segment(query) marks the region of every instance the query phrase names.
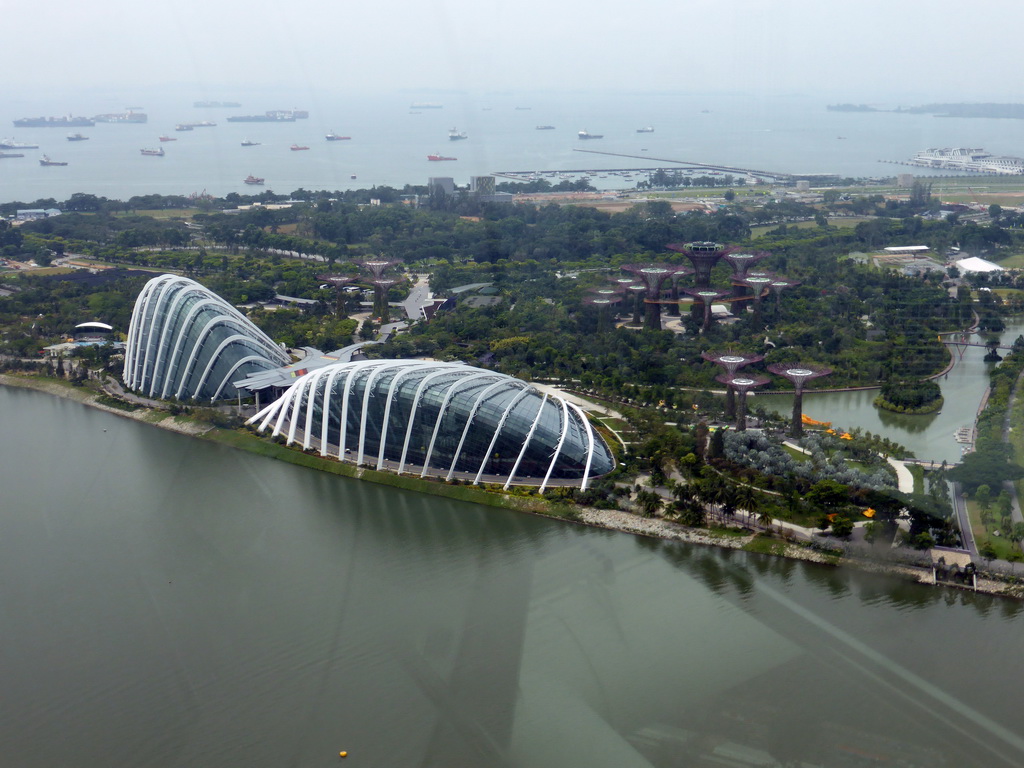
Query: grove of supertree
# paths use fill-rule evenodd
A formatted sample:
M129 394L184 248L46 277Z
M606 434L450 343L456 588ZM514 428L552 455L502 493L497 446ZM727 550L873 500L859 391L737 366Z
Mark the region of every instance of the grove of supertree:
M733 377L740 368L761 362L765 356L758 354L739 354L731 352L716 352L706 351L701 353L701 357L705 360L716 364L724 369L728 377ZM733 388L727 388L725 408L727 417L733 417L735 413L735 400Z
M622 298L617 291L610 289L603 289L585 297L583 300L586 305L596 308L598 312L598 332L606 332L611 326L611 317L614 312L614 307L621 302Z
M661 316L660 312L662 288L666 280L676 273L679 268L663 264L628 264L621 268L640 279L643 283L646 289L645 303L646 307L644 326L646 330L661 330Z
M791 428L790 433L793 437L801 437L803 433L803 422L802 399L805 385L807 381L832 374L832 369L824 366L779 363L768 365L768 370L772 373L787 379L794 384L794 397Z
M397 260L383 259L372 259L356 263L371 274L370 284L374 286L374 298L373 315L380 318L381 322L386 323L389 318L389 312L388 291L391 286L399 282L401 278L395 277L383 277L384 273L391 267L401 263Z
M317 275L317 279L334 286L336 291L336 303L335 314L340 320L348 316L345 310L345 296L343 288L355 281L356 278L351 276L331 275Z
M759 274L752 274L739 278L734 277L733 281L735 286L739 286L749 289L751 293L750 299L746 299L741 303L745 305L752 299L754 307L753 306L755 322L759 322L761 315L761 303L762 299L769 288L774 278L766 274L763 273Z
M735 427L736 431L746 431L746 395L749 390L768 384L770 380L766 377L760 376L753 376L721 374L716 377L716 381L725 384L728 391L734 391L737 396L736 418Z

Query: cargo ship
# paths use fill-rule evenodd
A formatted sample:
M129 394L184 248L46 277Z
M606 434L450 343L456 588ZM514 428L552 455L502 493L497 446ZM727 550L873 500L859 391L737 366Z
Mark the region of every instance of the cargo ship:
M265 181L264 177L256 177L253 175L249 175L245 180L244 178L244 183L248 185L264 185Z
M648 126L636 129L636 133L653 133L655 129L651 126Z
M308 146L304 146L296 144L292 144L290 148L291 151L299 151L308 150L309 148Z
M165 155L164 149L162 147L158 149L141 149L140 153L145 156L159 156L161 157Z
M70 127L90 127L95 124L95 120L89 118L72 116L53 117L22 118L13 121L15 128L36 127L57 127L61 128Z
M0 149L35 149L39 148L39 145L27 143L17 142L13 138L9 139L0 139Z
M88 137L80 133L73 133L75 134L70 134L66 137L68 141L74 142L88 140Z
M449 130L449 140L454 141L467 139L468 135L464 132L460 132L454 127Z
M118 123L143 124L148 122L148 114L141 112L128 111L123 113L110 113L97 115L92 118L93 121L103 123Z
M158 137L158 138L160 142L168 142L175 141L178 139L175 137L170 137L166 135L162 135Z
M325 135L325 139L328 141L340 141L349 140L352 138L349 136L344 136L338 135L332 131Z
M41 166L66 166L69 164L64 161L55 161L50 159L47 155L43 155L39 162Z
M452 157L444 156L438 153L433 154L428 154L427 157L428 161L456 161L458 158Z
M209 121L201 121L197 122L184 123L176 125L176 130L182 129L183 130L192 130L195 128L212 127L216 127L216 123Z
M578 131L578 138L581 140L602 139L604 135L595 134L591 134L585 130Z
M246 138L241 142L241 146L245 147L256 146L260 145L260 142L256 142Z
M194 127L190 124L177 124L175 127L175 131L181 132L192 131Z
M14 153L0 152L0 159L23 158L25 155L21 153Z
M537 127L536 125L536 130L554 130L556 126L550 125L538 125Z
M270 110L262 114L256 115L249 115L231 116L226 119L230 122L269 122L273 123L280 122L293 122L299 119L307 119L309 115L308 111L304 110Z

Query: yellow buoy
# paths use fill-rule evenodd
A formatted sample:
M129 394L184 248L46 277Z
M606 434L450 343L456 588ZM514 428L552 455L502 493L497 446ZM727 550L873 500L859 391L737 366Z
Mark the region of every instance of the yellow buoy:
M347 751L340 751L339 753L339 757L344 758L346 758L348 754Z

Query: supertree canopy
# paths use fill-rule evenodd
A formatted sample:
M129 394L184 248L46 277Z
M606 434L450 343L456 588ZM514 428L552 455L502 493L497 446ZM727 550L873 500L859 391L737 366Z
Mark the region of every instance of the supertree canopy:
M803 436L803 423L802 400L805 383L810 380L832 374L832 369L825 366L779 363L768 365L768 370L773 374L784 377L793 383L795 391L791 429L791 436L798 437Z
M739 368L760 362L764 359L762 354L740 354L729 352L713 352L707 351L701 353L701 357L706 360L722 367L728 377L734 376ZM735 403L734 392L733 388L727 388L725 408L727 417L735 416Z
M703 322L701 330L706 331L710 328L712 320L712 304L716 301L729 296L731 292L708 289L694 288L687 287L682 290L703 305Z
M766 377L760 376L754 376L722 374L716 376L716 381L725 384L729 391L735 391L738 395L735 431L746 431L746 395L749 390L768 384L770 380Z
M726 255L733 252L735 248L712 242L694 242L685 244L677 243L665 245L668 249L681 253L688 258L693 266L696 286L700 288L709 288L711 272L718 262Z
M398 277L384 277L384 273L391 267L400 264L399 260L385 259L381 258L357 262L361 267L369 272L371 276L370 282L374 287L374 303L373 314L384 322L388 322L388 313L389 307L387 299L388 289L402 279Z
M735 275L742 277L746 276L749 269L762 260L771 255L767 252L761 251L755 252L731 252L725 254L720 258L731 266Z

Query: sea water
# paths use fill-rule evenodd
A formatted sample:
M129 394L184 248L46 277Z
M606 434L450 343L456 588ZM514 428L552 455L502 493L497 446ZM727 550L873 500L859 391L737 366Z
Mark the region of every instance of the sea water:
M904 161L922 149L937 146L978 146L1000 154L1022 154L1019 120L952 118L889 112L828 112L826 98L798 95L663 93L419 93L404 91L368 94L304 91L240 91L168 87L140 92L17 92L0 104L0 136L40 145L39 149L21 150L26 157L0 160L0 201L64 200L77 191L117 199L146 194L251 193L260 189L243 184L249 174L266 178L265 188L284 195L299 189L328 190L426 184L430 176L449 176L463 185L473 176L512 171L595 171L589 178L601 189L623 188L647 177L641 173L631 179L599 173L605 169L675 167L672 159L791 174L836 174L853 177L890 176L904 169L878 161ZM119 112L137 106L149 116L146 124L99 124L90 128L13 128L12 121L22 117ZM291 123L230 123L227 116L294 108L309 110L309 118ZM238 101L238 108L195 108L197 100ZM176 133L176 123L211 121L217 125ZM43 153L67 166L41 167L38 160ZM139 150L163 146L164 157L143 156ZM431 153L457 157L453 162L428 162ZM601 140L580 141L581 130L604 136ZM81 131L90 140L70 143L66 136ZM466 140L449 141L451 128L467 134ZM327 142L329 131L351 139ZM421 103L441 104L441 108L414 108ZM259 145L242 147L245 138ZM292 152L292 144L310 148ZM161 134L176 140L161 143ZM649 125L653 133L636 132Z

